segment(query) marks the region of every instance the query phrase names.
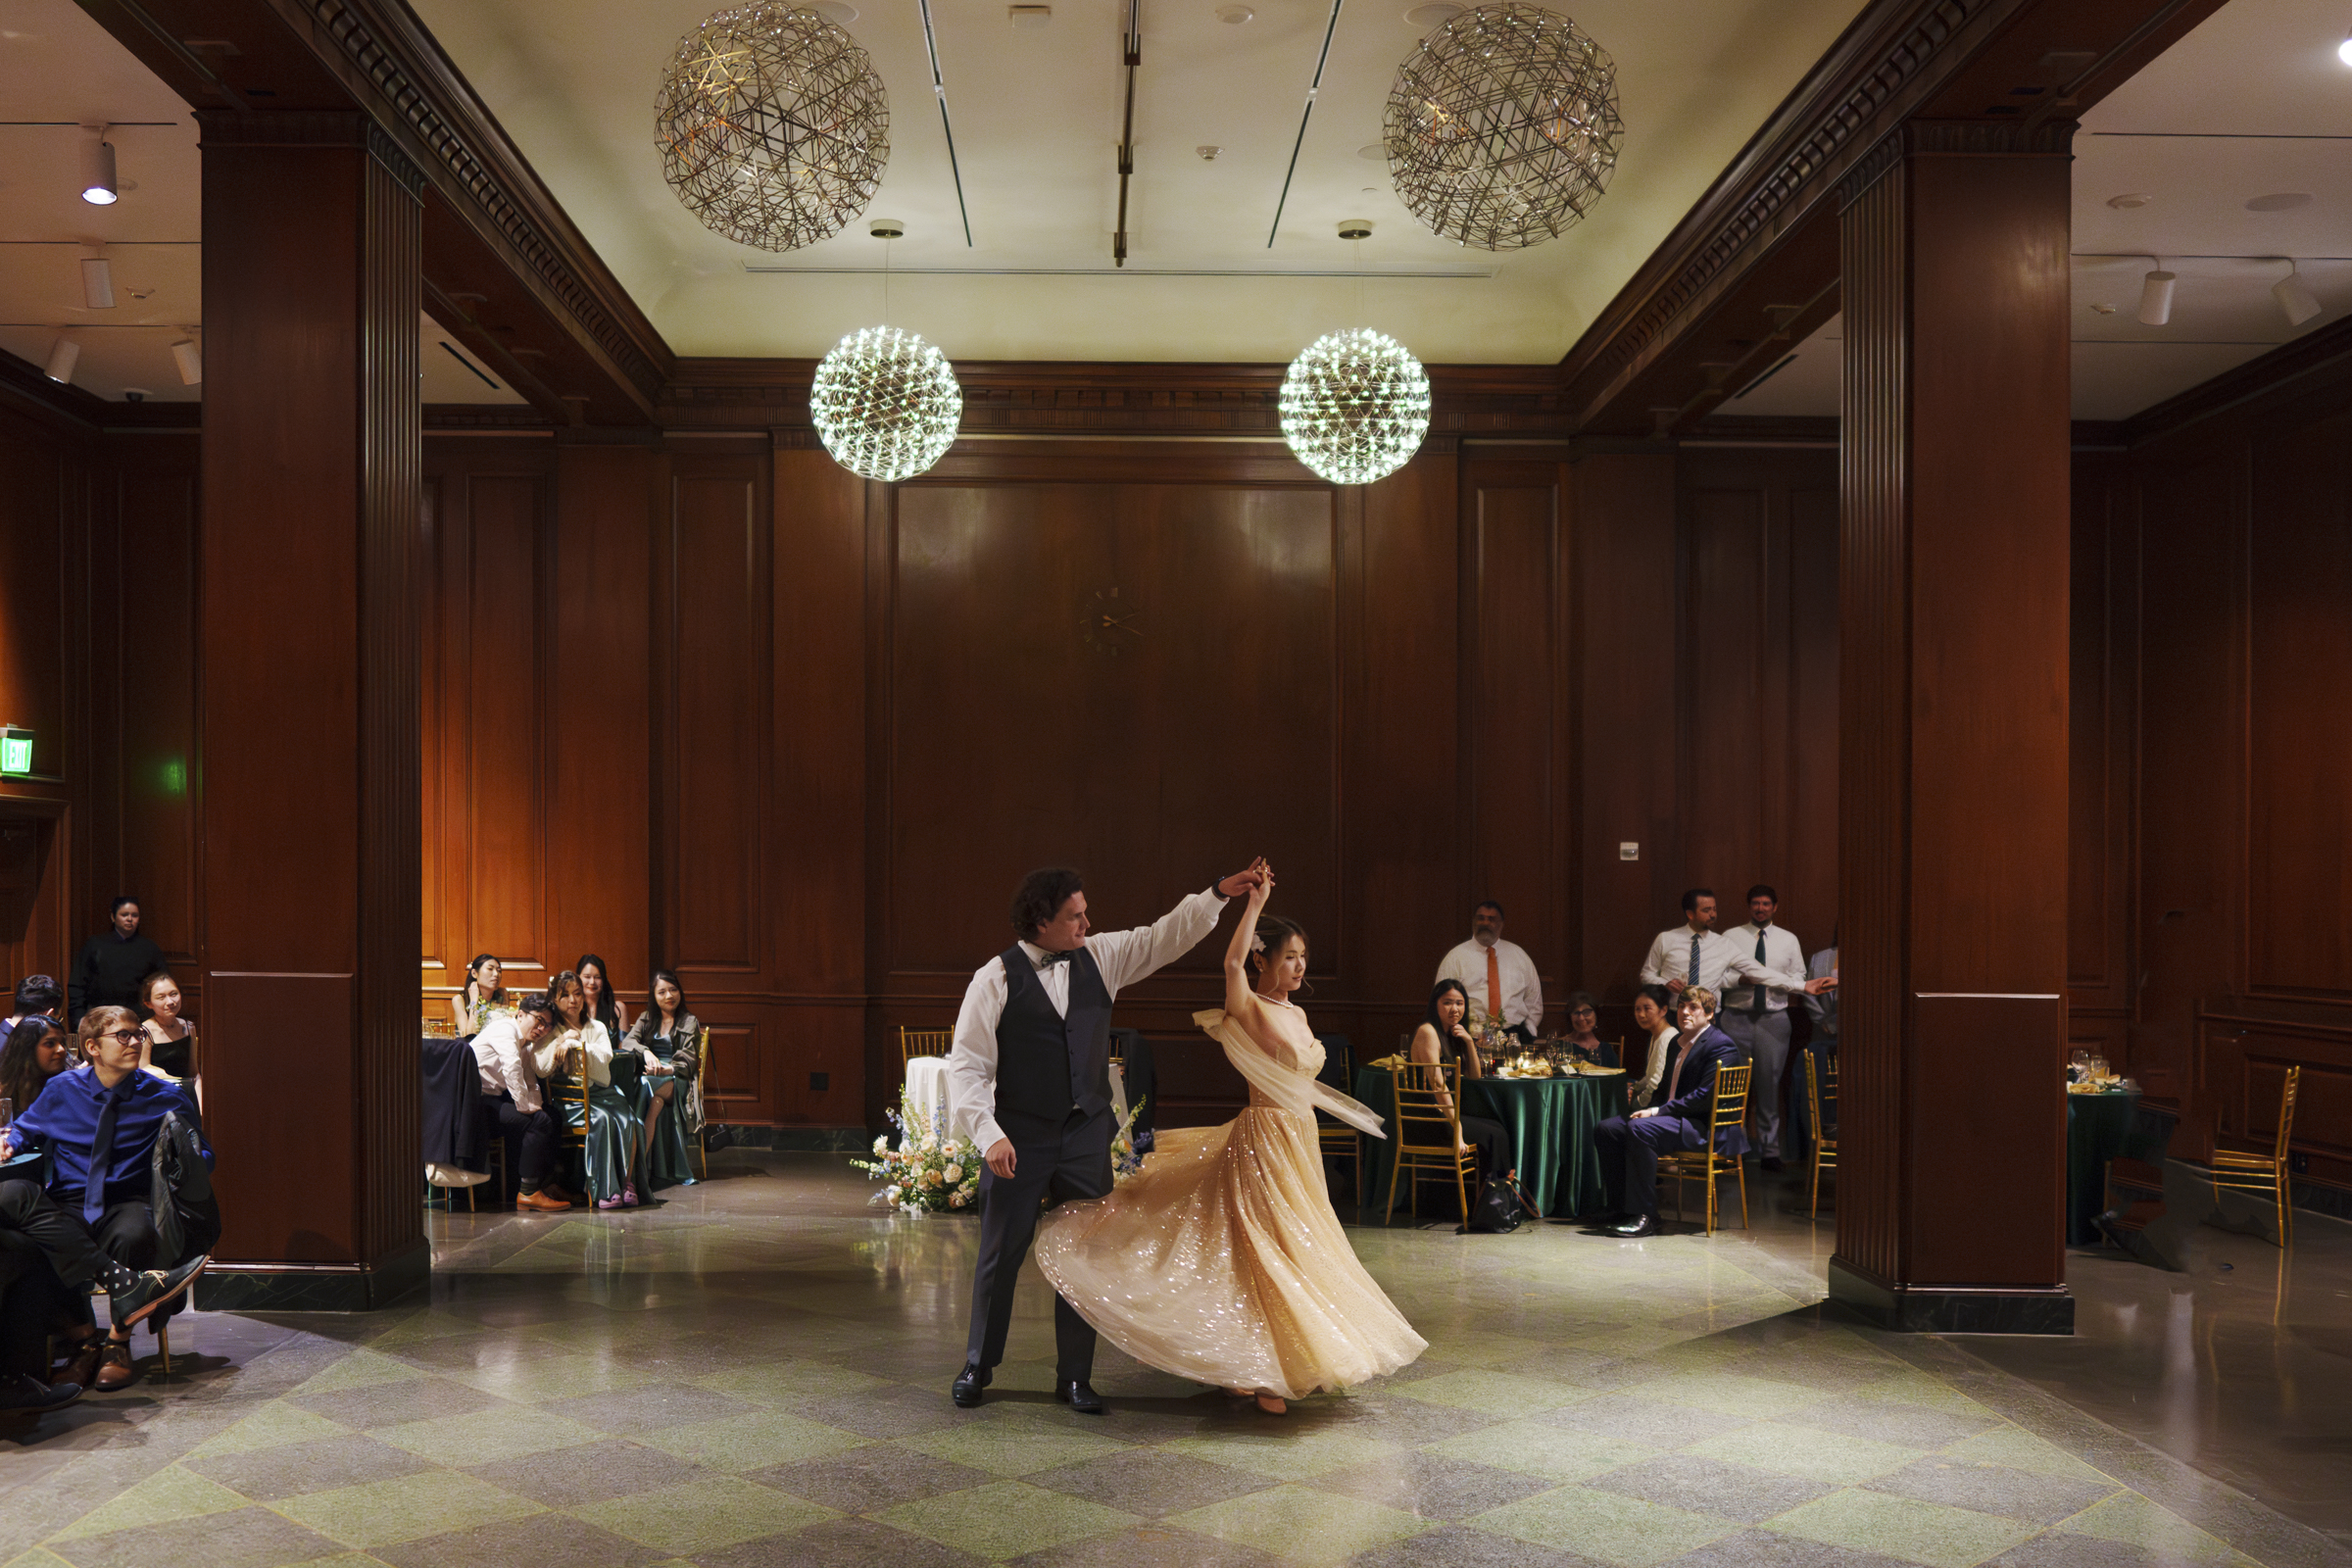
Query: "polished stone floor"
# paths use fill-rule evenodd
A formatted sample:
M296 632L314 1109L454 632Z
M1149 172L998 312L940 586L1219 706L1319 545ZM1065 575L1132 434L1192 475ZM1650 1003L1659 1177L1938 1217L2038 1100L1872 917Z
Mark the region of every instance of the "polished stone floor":
M414 1565L1095 1564L1652 1565L2263 1565L2347 1564L2346 1230L2309 1223L2283 1282L2272 1249L2217 1234L2209 1256L2181 1276L2078 1255L2085 1333L2069 1342L1908 1341L1841 1325L1819 1306L1831 1230L1762 1204L1756 1231L1622 1243L1551 1225L1497 1238L1377 1225L1349 1232L1367 1264L1433 1344L1423 1362L1355 1396L1318 1396L1273 1419L1103 1351L1096 1380L1114 1407L1093 1420L1052 1403L1050 1297L1031 1289L991 1402L958 1412L945 1395L960 1353L975 1224L880 1215L839 1156L737 1154L662 1207L608 1217L431 1216L438 1267L429 1299L364 1317L193 1314L173 1337L179 1368L24 1430L0 1427L0 1564Z

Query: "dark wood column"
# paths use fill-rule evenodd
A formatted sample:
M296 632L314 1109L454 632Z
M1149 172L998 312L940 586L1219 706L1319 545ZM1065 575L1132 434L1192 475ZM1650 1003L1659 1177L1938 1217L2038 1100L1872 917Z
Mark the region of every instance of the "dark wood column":
M206 1097L225 1230L200 1293L204 1305L345 1308L378 1305L422 1280L428 1266L420 1218L417 1053L418 790L420 173L359 114L238 114L203 112L203 282L206 336L200 622Z
M2073 127L1924 122L1907 125L1854 173L1842 192L1844 379L1841 524L1840 858L1842 1042L1838 1250L1829 1269L1831 1294L1889 1328L1937 1331L2071 1333L2074 1310L2064 1272L2063 994L2066 956L2069 602L2069 145Z

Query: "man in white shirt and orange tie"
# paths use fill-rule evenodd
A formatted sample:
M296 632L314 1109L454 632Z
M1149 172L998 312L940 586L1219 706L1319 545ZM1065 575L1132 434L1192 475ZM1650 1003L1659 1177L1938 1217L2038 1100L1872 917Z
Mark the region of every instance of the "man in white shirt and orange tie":
M1453 979L1465 988L1473 1014L1494 1020L1526 1043L1537 1039L1544 1009L1540 979L1534 961L1522 948L1502 939L1503 915L1501 905L1489 899L1474 906L1472 936L1447 953L1437 973L1436 980Z

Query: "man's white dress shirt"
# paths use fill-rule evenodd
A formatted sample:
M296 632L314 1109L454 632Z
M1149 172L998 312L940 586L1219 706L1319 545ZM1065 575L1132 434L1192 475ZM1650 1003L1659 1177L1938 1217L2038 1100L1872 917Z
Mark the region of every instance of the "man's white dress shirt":
M1779 975L1798 977L1795 988L1800 994L1807 966L1801 944L1794 934L1775 924L1760 928L1751 921L1725 933L1725 939L1753 960L1759 930L1765 943L1765 967ZM1749 986L1735 986L1721 1004L1724 1010L1746 1011L1753 1005L1754 994ZM1765 1011L1783 1011L1788 1006L1788 992L1769 985L1765 986Z
M514 1014L494 1015L472 1038L471 1049L476 1057L484 1094L494 1097L503 1091L511 1094L516 1108L527 1115L541 1109L537 1078L526 1061L526 1050L516 1032Z
M1008 985L1002 960L994 957L974 972L960 1005L948 1063L955 1132L968 1137L984 1155L1005 1136L994 1116L999 1050L996 1032L1007 1001ZM1227 900L1213 888L1191 895L1152 925L1126 931L1091 934L1084 944L1113 1000L1120 989L1150 976L1198 944L1216 924ZM1048 953L1024 940L1017 945L1038 969L1037 977L1057 1014L1067 1017L1070 962L1047 963Z
M1540 981L1534 961L1520 946L1499 938L1495 944L1501 994L1501 1016L1506 1026L1523 1025L1532 1035L1538 1031L1544 1009ZM1464 985L1473 1013L1487 1016L1492 1010L1487 993L1487 949L1472 938L1456 946L1443 959L1436 980L1453 979Z
M1790 937L1788 952L1793 961L1787 969L1753 962L1754 928L1740 927L1746 934L1744 943L1719 932L1693 933L1687 924L1658 934L1640 973L1643 985L1663 985L1676 978L1715 993L1719 1010L1728 1010L1732 1004L1725 989L1727 981L1763 981L1770 992L1801 991L1804 984L1802 954ZM1689 973L1692 936L1699 940L1699 965L1696 979ZM1737 991L1742 1007L1748 1003L1744 984ZM1785 998L1776 996L1772 1000L1785 1006Z

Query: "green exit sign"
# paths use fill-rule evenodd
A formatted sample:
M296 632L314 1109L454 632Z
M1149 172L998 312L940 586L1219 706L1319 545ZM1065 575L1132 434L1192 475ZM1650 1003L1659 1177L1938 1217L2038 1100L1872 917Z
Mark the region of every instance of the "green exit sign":
M0 774L13 775L30 774L32 766L33 732L10 726L0 730Z

